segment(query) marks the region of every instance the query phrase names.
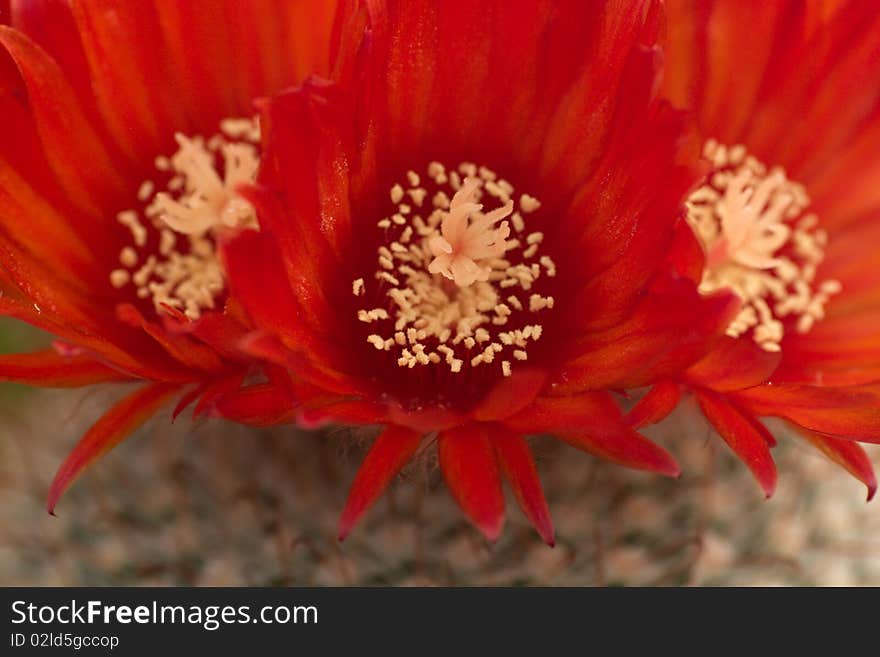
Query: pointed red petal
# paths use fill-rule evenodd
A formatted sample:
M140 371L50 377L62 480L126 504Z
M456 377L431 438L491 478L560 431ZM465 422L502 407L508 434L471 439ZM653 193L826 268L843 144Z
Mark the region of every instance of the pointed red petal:
M692 228L685 221L680 221L676 226L674 236L667 257L668 262L679 275L698 285L701 281L705 262L705 253Z
M499 425L492 425L489 430L502 472L510 485L523 512L546 543L552 547L555 543L553 523L532 455L523 437Z
M0 160L0 223L6 240L12 240L42 263L50 262L63 271L74 271L78 276L64 279L73 286L93 281L97 275L105 282L107 261L102 259L102 249L111 242L88 232L93 225L93 218L83 216L64 200L64 194L53 175L34 122L33 114L24 99L19 99L15 89L4 89L0 94L0 119L4 127L4 145ZM25 232L19 228L23 225L29 226Z
M202 416L207 414L213 408L216 401L228 395L233 394L239 389L247 373L247 369L240 369L222 377L211 380L202 392L201 396L193 411L193 417L197 419Z
M696 393L702 411L728 445L751 471L765 492L766 497L771 497L775 489L777 478L777 471L768 444L761 432L757 430L750 420L723 396L702 389Z
M418 410L408 410L395 403L368 401L353 395L328 397L319 394L314 400L314 391L303 391L297 386L296 394L303 403L297 414L297 419L303 427L313 428L332 422L351 424L392 424L411 429L424 434L454 428L467 421L466 417L451 410L430 405Z
M740 339L724 336L707 355L689 368L686 374L688 380L701 386L719 392L726 392L756 386L768 380L780 363L782 353L765 351L750 339Z
M226 395L217 399L214 404L214 415L247 425L262 427L293 422L295 415L296 403L287 390L271 384L262 384L244 388L230 395Z
M867 500L870 501L874 496L877 490L877 481L870 458L859 444L853 441L827 436L798 427L794 427L799 435L811 443L827 457L845 469L867 487Z
M502 420L515 414L524 408L539 394L547 380L547 373L542 370L528 369L516 370L510 377L503 378L495 386L479 403L472 413L473 418L480 421L491 421Z
M77 387L112 381L123 381L131 378L98 362L87 356L63 356L53 349L48 349L43 351L24 354L10 354L0 356L0 380L16 382L45 387Z
M679 402L681 395L679 384L668 381L657 383L630 411L626 417L628 423L635 429L661 421L673 411Z
M225 358L232 360L240 359L242 355L237 346L247 333L248 329L240 320L230 314L230 306L234 304L234 300L228 300L226 308L222 314L217 312L205 313L196 321L187 320L179 325L179 330L190 333Z
M867 442L880 442L880 395L877 390L865 387L830 388L815 386L791 385L764 385L737 392L734 396L740 404L748 408L757 415L776 416L817 432Z
M336 2L313 1L262 0L243 2L239 0L212 0L208 2L153 2L162 33L150 34L148 43L160 43L168 58L168 64L185 84L175 87L175 98L202 122L210 124L224 117L249 115L253 99L270 95L285 87L299 84L307 74L326 75L328 66L327 50Z
M323 367L323 362L306 359L299 354L290 350L282 344L276 335L262 331L254 331L245 335L240 341L237 346L241 352L250 356L296 372L297 378L327 391L345 396L357 395L359 391L356 385L345 375Z
M395 426L388 426L371 447L357 473L338 524L338 539L344 540L362 516L375 502L402 468L414 455L421 442L421 433Z
M575 396L538 398L522 412L503 423L518 433L529 434L550 433L579 449L627 467L655 472L676 478L680 473L680 469L671 455L665 450L634 431L626 423L618 406L607 393L589 393Z
M200 370L210 373L215 373L224 369L225 365L214 350L201 343L195 341L185 334L173 334L155 322L148 321L136 307L129 303L123 303L118 305L116 309L118 318L127 324L141 329L157 342L171 357L182 363L189 369Z
M266 232L245 231L233 239L221 243L221 255L229 278L231 291L257 326L278 336L285 345L293 349L313 350L319 348L311 332L303 323L304 313L293 292L277 241ZM317 352L321 360L327 360L323 352Z
M84 106L91 101L91 91L86 60L69 5L58 0L28 0L24 2L15 2L11 8L12 14L10 25L25 34L48 53L57 62L63 63L65 76L81 99Z
M0 25L0 42L14 60L27 86L30 105L48 159L59 180L77 207L102 219L102 211L114 194L122 195L127 188L117 167L80 107L61 69L39 48L19 32Z
M62 338L67 342L78 345L97 359L108 362L114 367L131 374L131 378L167 381L187 381L191 374L169 358L165 352L151 344L136 344L127 328L117 326L112 335L103 335L93 330L84 333L80 325L76 325L44 308L40 310L34 307L33 301L26 303L15 299L11 296L0 296L0 316L12 317L23 321ZM54 307L47 303L49 310ZM110 342L108 338L119 342Z
M441 433L438 440L439 464L451 493L467 516L489 541L495 542L503 529L505 506L497 460L491 443L484 427L476 424L469 424Z
M282 218L268 212L261 216L261 224L280 237L281 247L288 259L305 249L316 263L344 262L352 239L352 211L349 189L354 141L350 112L336 86L310 77L300 88L277 95L266 109L266 149L259 181L270 185L284 200L290 216Z
M74 0L70 5L89 68L91 89L104 122L116 143L135 164L147 160L171 145L175 129L187 128L187 118L179 89L187 87L187 80L175 79L166 59L168 53L162 42L155 3L137 2L120 2L116 0Z
M575 393L591 390L642 387L663 378L675 376L702 356L732 319L741 303L733 294L721 293L706 297L700 296L691 281L664 279L652 293L645 295L633 309L628 320L609 329L595 332L579 340L573 351L577 356L564 364L554 382L554 389L560 393Z
M182 395L173 409L171 417L173 423L179 415L197 399L205 390L208 384L204 383L192 388Z
M772 448L777 445L777 440L766 426L757 418L743 411L743 416L762 437L768 446L768 447Z
M330 403L323 403L317 406L305 405L297 411L297 422L305 428L313 429L331 423L353 424L357 425L374 424L380 424L389 420L388 407L385 405L369 401L353 400L334 401Z
M179 390L179 386L163 384L154 384L139 389L120 401L99 419L80 440L59 468L50 487L47 503L47 510L52 514L59 498L81 472L94 461L121 442L149 418Z

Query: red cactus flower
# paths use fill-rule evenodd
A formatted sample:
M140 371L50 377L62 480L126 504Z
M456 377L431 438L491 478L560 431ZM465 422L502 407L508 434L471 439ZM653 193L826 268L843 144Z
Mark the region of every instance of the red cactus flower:
M233 292L260 330L246 339L245 350L293 371L297 421L312 426L325 422L383 426L354 482L338 528L345 536L407 461L436 442L439 465L451 492L470 520L491 540L499 536L504 518L503 478L507 480L524 513L547 543L553 543L553 526L525 435L550 433L580 449L627 466L676 476L679 469L668 453L632 430L608 391L647 384L691 364L731 319L738 304L729 292L702 299L691 282L661 270L683 198L697 177L698 143L689 140L682 117L655 98L661 56L654 42L660 19L654 2L367 1L365 12L354 6L342 23L349 31L338 85L311 78L302 88L276 96L264 111L265 153L258 186L247 196L259 213L261 232L246 232L223 246ZM220 403L222 414L248 422L248 410Z
M722 343L689 370L683 380L693 389L702 411L729 445L751 469L769 497L773 492L777 473L769 449L775 442L758 417L781 417L802 436L867 485L869 500L878 486L870 461L856 441L880 442L880 269L875 263L880 230L880 17L872 3L741 2L732 0L669 1L668 68L664 89L673 102L694 110L705 140L704 155L710 170L703 184L688 198L687 213L693 232L682 234L676 264L706 292L732 289L744 303ZM653 390L637 413L644 419L657 420L677 402L677 386L664 384Z
M0 108L4 131L0 162L0 311L57 335L54 350L0 356L0 378L45 386L80 386L109 381L143 382L84 436L57 474L50 493L49 510L81 469L128 434L167 401L182 394L176 412L198 399L200 413L221 393L239 389L252 367L234 345L247 329L242 311L226 290L225 275L216 255L216 244L230 234L256 226L253 207L236 193L238 185L253 181L259 156L259 137L252 102L256 97L301 81L308 71L326 72L334 7L328 2L293 3L281 1L184 2L17 0L4 4L0 37ZM269 382L246 388L276 395L284 376L270 369Z

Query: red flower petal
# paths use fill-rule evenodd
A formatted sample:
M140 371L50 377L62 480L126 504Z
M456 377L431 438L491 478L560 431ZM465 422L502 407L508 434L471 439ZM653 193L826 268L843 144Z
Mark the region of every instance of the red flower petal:
M880 25L880 16L870 3L850 2L843 11L837 11L831 19L824 21L812 40L806 42L796 51L788 53L789 60L776 56L770 61L778 66L778 85L770 98L764 98L750 120L755 122L749 127L753 138L771 144L777 162L788 167L796 178L809 182L815 174L820 179L828 163L850 143L858 141L863 125L876 121L880 113L880 102L873 91L880 82L877 62L880 57L880 41L876 38ZM820 126L824 129L819 133L809 129L779 131L778 125L786 125L787 120L798 120L802 126ZM790 75L792 65L798 65L799 75ZM785 25L786 35L792 27Z
M516 432L526 434L551 433L577 448L627 467L655 472L674 477L680 475L680 470L674 459L665 450L632 430L625 422L617 405L608 394L598 392L574 396L537 398L532 404L519 414L506 420L504 424Z
M221 399L238 391L247 373L246 369L240 369L225 376L211 379L205 387L196 406L193 411L193 418L198 418L209 413L218 399Z
M670 381L664 381L653 386L649 392L645 394L626 416L628 423L635 429L661 421L675 409L681 397L681 392L678 384Z
M671 63L664 75L665 90L680 106L698 109L705 133L728 143L736 143L742 133L742 125L749 120L768 60L777 44L784 43L784 35L779 32L786 27L794 33L800 26L794 3L780 2L751 7L732 1L671 0L666 3L668 15L667 61ZM753 41L755 45L743 53L741 44ZM735 84L730 83L733 74L737 75ZM724 128L720 135L713 131Z
M53 334L79 346L96 360L101 361L135 378L180 382L191 380L193 375L172 359L151 340L147 345L134 340L127 327L116 325L117 329L111 336L98 333L87 323L67 321L51 312L53 306L49 303L46 310L35 308L33 302L27 306L9 297L0 297L0 315L18 319ZM110 342L111 338L121 344ZM78 319L78 313L72 316Z
M114 199L121 199L127 187L114 162L83 112L62 71L46 54L20 33L0 25L0 42L16 63L27 86L31 110L48 159L61 184L77 207L94 217L94 230L97 235L101 235L102 212Z
M286 368L296 372L297 379L310 386L319 386L324 389L325 393L333 393L349 397L360 394L359 390L347 376L323 367L323 363L306 360L297 353L289 351L274 334L258 331L254 331L244 336L237 345L243 354Z
M49 263L55 264L54 257L44 262L39 262L37 255L18 248L14 242L2 240L0 244L0 276L3 280L5 289L9 294L0 300L11 307L17 304L26 312L33 312L39 316L36 326L55 324L64 326L72 333L100 333L101 323L112 318L112 313L108 313L105 308L91 308L88 294L79 287L72 286L70 281L63 278L58 270L53 270ZM16 215L13 219L26 219L26 215Z
M352 240L352 210L350 206L349 183L354 136L351 127L351 118L336 86L313 79L294 91L277 95L264 113L266 147L260 181L267 177L274 182L274 191L281 195L292 217L281 217L271 211L261 215L261 225L278 235L282 250L290 257L298 253L306 253L313 264L329 266L345 262Z
M370 15L369 54L362 93L369 96L368 122L376 143L381 143L381 153L423 152L427 145L441 161L448 154L469 152L478 144L487 166L504 161L507 170L534 169L536 187L556 190L560 199L565 199L597 169L613 118L637 104L634 95L644 104L653 85L630 84L624 73L632 52L640 48L649 1L631 4L624 9L613 3L564 3L450 0L446 2L372 2L367 5ZM508 81L521 76L531 84L511 85Z
M193 119L204 121L206 125L214 124L222 118L241 115L250 110L248 103L254 96L244 100L241 84L248 53L237 53L230 45L232 28L225 18L223 2L216 1L211 3L189 2L165 2L153 3L160 28L153 33L153 38L160 43L167 53L169 68L182 82L179 91L179 101Z
M406 463L412 458L421 442L421 433L392 425L386 428L374 442L359 469L352 485L338 525L338 539L344 540L364 513L371 507Z
M354 424L358 425L371 424L379 424L389 420L388 407L384 404L354 399L321 403L317 405L304 404L297 411L297 421L303 427L312 429L332 423Z
M696 141L682 139L686 124L680 114L663 105L644 116L631 117L622 133L611 141L614 148L606 157L601 170L608 173L595 177L581 189L562 226L553 230L552 241L564 253L572 253L571 259L561 259L560 267L577 271L586 283L567 303L569 323L584 330L595 330L626 318L630 309L663 262L673 238L681 201L699 174L696 168ZM652 181L659 186L655 194L643 194L644 180L639 171L662 169L663 177ZM621 102L630 111L645 107L646 99L626 99ZM682 142L694 144L690 150L683 149ZM684 160L685 166L676 166L679 159Z
M163 384L154 384L140 388L119 402L99 419L80 440L59 468L50 487L47 503L47 510L52 514L59 498L79 474L94 461L121 442L141 425L179 391L179 386Z
M466 422L466 418L453 410L438 406L429 405L422 409L416 410L407 410L393 403L389 408L389 417L394 423L409 427L426 433L434 431L442 431L453 428Z
M263 427L292 422L295 417L296 405L288 390L273 384L260 384L247 387L229 394L224 394L215 400L213 404L213 415L251 426Z
M677 375L707 350L736 312L740 302L730 293L704 298L698 295L692 283L682 280L668 282L668 288L646 296L632 312L629 320L611 329L593 334L578 341L577 353L582 354L564 365L553 386L560 393L574 393L586 390L642 387L659 379Z
M689 368L686 373L687 380L700 386L720 392L726 392L755 386L769 380L781 359L781 353L765 351L750 339L738 339L724 336L709 352L706 356Z
M100 249L105 248L112 253L113 244L102 235L96 235L88 230L94 227L94 218L83 216L64 199L64 192L59 187L44 153L31 111L15 89L1 89L0 94L0 119L4 127L4 147L0 159L0 223L6 240L13 241L41 262L57 263L60 270L76 273L69 284L81 283L87 289L97 281L106 282L108 265ZM29 230L20 230L26 224Z
M115 141L135 166L150 162L152 158L172 144L174 130L187 127L183 104L175 97L174 89L187 86L184 80L168 80L171 74L166 63L166 52L161 41L158 21L153 3L123 2L116 0L74 0L71 7L89 67L91 84L99 111Z
M505 377L497 383L493 389L482 399L472 413L472 417L479 421L491 421L502 420L515 414L527 406L541 392L548 378L546 372L539 370L524 368L519 368L509 377Z
M781 417L801 426L820 433L867 442L880 442L880 394L867 387L831 388L797 385L763 385L735 393L734 398L757 415Z
M98 113L89 76L89 66L69 3L57 0L27 0L23 2L16 2L12 8L12 26L24 34L41 48L64 69L64 74L76 94L82 108L95 130L107 144L112 144L112 138L108 132L102 116Z
M857 479L867 486L867 500L870 501L874 496L877 490L877 481L870 458L859 444L850 440L840 439L807 430L800 427L795 427L797 433L811 443L831 460L845 469Z
M9 381L44 387L78 387L111 381L123 381L131 378L96 361L92 358L83 355L71 356L64 356L52 349L24 354L10 354L0 356L0 380Z
M511 488L523 512L546 543L552 547L555 543L553 523L531 452L523 437L499 425L490 425L488 429L501 469Z
M277 245L269 234L253 231L245 231L235 238L221 244L221 252L232 293L256 325L276 335L291 349L315 350L319 348L310 330L304 326L302 309L288 283L285 266ZM327 360L327 352L319 352L315 355L321 360Z
M748 6L737 0L713 0L709 2L671 0L667 4L669 13L668 64L664 90L677 105L693 108L705 134L728 144L744 143L762 161L787 168L791 178L805 184L824 228L829 228L855 221L878 202L876 153L880 138L876 119L880 113L880 100L874 92L880 82L878 66L880 17L871 3L777 2ZM745 52L738 46L747 42L754 45Z
M653 46L654 39L645 34L657 28L642 21L654 22L649 8L656 3L650 1L631 4L629 11L621 12L611 3L594 4L570 3L566 8L571 25L558 27L557 42L548 49L563 60L558 63L539 58L541 74L556 63L561 73L548 75L552 79L575 70L583 77L574 81L576 92L563 97L550 120L544 140L542 170L549 170L548 178L565 188L583 181L579 176L601 166L596 157L609 135L619 151L611 150L610 158L620 157L627 149L626 159L652 158L658 156L669 158L667 135L659 125L648 126L645 109L652 101L657 91L662 63L662 52ZM608 185L609 198L615 194L616 183L632 184L628 174L612 166L610 176L600 176ZM668 161L663 171L657 173L671 183L682 171ZM674 182L666 199L649 198L644 205L665 204L683 190L675 191ZM629 146L643 138L651 141L651 147L630 150ZM645 201L636 194L620 196L639 206ZM585 44L595 40L595 51L577 53ZM573 57L587 66L583 69L570 65ZM583 33L585 24L596 30L596 35ZM648 164L640 162L629 169L634 171ZM628 208L623 213L633 217L639 215ZM619 80L626 80L625 84L615 88ZM672 214L664 219L671 222L675 219ZM606 102L615 96L615 102Z
M705 253L692 228L685 221L681 221L676 225L673 240L666 258L678 275L692 281L696 286L701 282L705 260Z
M880 204L880 189L875 183L878 173L878 164L876 154L880 148L880 123L876 119L858 128L848 146L837 152L834 158L825 162L809 182L809 191L814 208L822 219L823 226L827 225L832 238L829 245L830 250L837 250L836 242L841 228L857 228L870 226L873 222L864 222L859 220L872 215ZM847 193L841 194L840 189L845 189ZM865 85L865 90L870 89L870 85Z
M153 3L161 29L149 36L167 52L169 67L184 84L175 87L175 98L199 121L210 126L223 117L250 115L252 100L301 82L309 74L326 75L329 67L328 54L329 38L337 3L331 0L316 2L291 2L287 0L215 0L194 1Z
M232 303L231 299L222 314L217 312L205 313L196 321L187 320L174 327L175 331L189 333L227 359L232 360L240 360L242 355L237 346L248 332L248 328L240 321L231 315L229 307Z
M205 390L207 386L207 383L203 383L193 387L182 395L172 411L171 418L173 423L179 415L197 399Z
M304 400L296 418L304 426L314 428L332 422L355 424L384 424L388 423L414 430L421 433L427 433L451 429L460 425L467 420L464 416L444 408L430 405L420 410L407 410L394 403L386 402L379 402L341 397L315 397L314 391L304 392L300 386L295 385L295 396Z
M860 282L865 284L854 287L847 281L843 281L844 291L839 298L833 298L828 311L834 315L827 316L808 333L786 336L783 361L773 378L776 383L828 386L856 386L880 380L880 279L875 275L876 264L865 264ZM847 256L850 261L863 259L858 248L852 248ZM875 230L875 238L862 243L873 244L880 238L880 230Z
M696 393L702 411L728 445L751 471L765 492L766 497L771 497L775 489L777 478L777 471L766 440L763 435L746 416L722 396L705 390L701 390Z
M126 303L117 306L117 315L120 320L132 326L141 328L160 345L171 356L182 363L188 368L209 373L218 373L226 367L215 351L202 344L196 342L185 335L174 335L155 323L148 321L134 305Z
M63 65L65 76L78 96L84 111L89 112L93 99L87 62L69 4L63 0L28 0L24 2L16 2L12 8L12 19L10 24L16 29L22 32L43 49L56 61ZM92 113L90 117L95 125L99 122L96 114Z
M439 463L447 484L453 496L467 516L490 541L494 542L500 534L503 526L505 506L497 460L491 443L484 427L477 424L471 424L442 432L438 439Z
M777 440L765 425L757 418L744 411L742 414L744 419L748 421L755 430L755 431L759 433L769 447L772 448L777 445Z

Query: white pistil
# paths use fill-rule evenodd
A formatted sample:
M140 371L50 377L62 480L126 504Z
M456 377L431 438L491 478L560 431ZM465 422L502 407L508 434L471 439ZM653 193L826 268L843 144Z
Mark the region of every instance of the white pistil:
M557 272L553 260L544 254L536 263L527 264L523 261L536 255L545 236L539 232L527 233L522 215L538 210L541 202L526 194L520 196L519 211L515 212L514 187L491 170L465 162L453 170L433 161L427 168L427 179L414 171L408 171L403 182L395 183L388 194L395 211L378 222L387 239L377 252L378 268L373 276L387 300L388 308L359 309L358 319L380 329L367 336L367 342L380 352L395 349L394 361L401 367L444 364L452 374L462 372L465 365L473 367L497 364L505 377L512 374L512 361L526 361L528 344L541 338L541 324L531 324L506 331L500 327L520 325L523 316L552 309L553 297L526 293L543 273L553 277ZM362 297L366 291L363 277L352 281L352 294ZM494 356L507 348L513 355L506 360ZM512 218L515 238L508 240L511 231L506 218ZM406 196L414 200L413 207L401 202ZM482 212L488 202L490 211Z
M158 313L166 307L179 310L192 319L197 319L203 310L214 308L216 298L225 288L225 276L216 254L215 237L224 230L258 229L254 208L238 192L238 186L254 182L259 164L259 126L256 119L227 119L221 122L221 132L208 139L175 134L179 150L171 157L160 156L154 160L157 170L169 176L164 191L157 192L155 183L149 180L142 182L137 193L138 200L146 204L143 213L158 233L157 253L147 253L142 266L132 274L124 270L114 270L110 275L112 286L121 288L131 281L139 298L151 298ZM127 210L117 215L119 222L129 228L135 248L147 249L148 231L136 210ZM127 246L120 253L120 263L129 270L133 270L141 259L133 247Z
M237 193L237 186L254 181L259 162L256 148L250 144L214 142L213 149L200 138L191 139L178 133L175 138L180 148L171 159L172 168L184 178L184 193L176 199L166 192L159 192L146 210L147 216L157 217L168 227L178 233L197 236L222 228L256 228L256 217L252 206ZM215 165L216 150L220 152L224 161L224 170L222 179Z
M481 265L482 261L503 255L508 248L507 238L510 234L510 227L505 220L498 229L494 228L495 224L513 212L513 201L507 201L503 206L485 214L481 213L482 205L475 202L477 191L482 187L480 179L469 177L452 199L449 210L442 219L440 235L433 235L428 242L429 249L435 257L429 264L428 271L434 274L441 274L461 287L468 287L476 281L488 281L490 267Z
M726 331L729 336L738 337L748 334L766 351L779 351L785 330L782 319L793 316L797 332L805 333L824 316L824 307L831 295L841 290L838 281L825 281L817 285L815 279L816 269L823 259L827 234L817 227L818 221L815 215L805 213L809 205L809 199L803 187L788 180L781 167L770 170L748 153L742 144L728 148L710 139L704 146L704 157L715 166L706 184L692 193L687 202L687 219L706 252L706 264L700 288L704 294L727 288L742 298L743 308Z

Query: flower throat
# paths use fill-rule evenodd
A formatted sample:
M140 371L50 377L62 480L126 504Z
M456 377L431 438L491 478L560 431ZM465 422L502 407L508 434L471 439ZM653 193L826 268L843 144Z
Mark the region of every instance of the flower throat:
M824 258L827 235L819 226L817 216L808 212L809 200L803 187L789 180L781 168L770 169L749 154L743 145L728 147L710 139L705 145L703 155L714 166L705 184L691 194L687 201L687 219L707 255L700 292L709 293L723 289L732 290L743 302L742 310L726 330L731 337L749 336L765 351L780 351L788 319L798 333L807 333L824 315L824 308L830 297L841 289L839 282L832 280L816 281L817 268Z
M110 272L110 282L115 288L134 287L138 298L151 300L157 313L179 312L191 319L198 319L204 310L215 308L215 299L225 290L225 276L216 252L216 237L224 230L258 229L254 208L236 192L239 185L254 182L259 164L260 130L256 119L228 119L221 122L220 132L207 140L199 136L191 138L179 133L174 136L179 148L170 158L162 156L156 158L155 165L160 175L169 179L161 192L152 180L143 181L138 191L138 200L144 204L143 212L128 210L118 213L117 220L131 231L132 244L123 248L118 255L121 267Z
M451 170L438 162L430 162L424 176L412 171L390 188L391 213L376 224L385 236L377 251L377 269L368 279L358 278L351 283L354 296L375 299L375 306L358 309L357 318L370 327L366 340L376 350L387 352L399 368L440 367L455 375L473 368L493 367L510 377L516 361L527 361L529 346L542 337L541 315L554 307L554 297L537 294L532 287L540 277L557 275L553 259L541 254L542 232L527 232L527 216L540 211L540 201L524 193L516 197L514 187L489 169L466 162Z

